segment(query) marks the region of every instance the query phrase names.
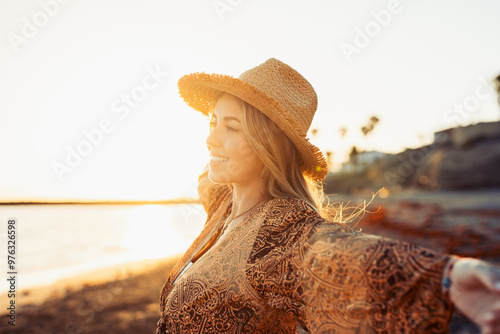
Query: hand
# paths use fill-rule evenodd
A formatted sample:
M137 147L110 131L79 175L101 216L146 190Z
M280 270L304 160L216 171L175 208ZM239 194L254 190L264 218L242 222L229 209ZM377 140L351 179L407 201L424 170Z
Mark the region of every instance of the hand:
M198 181L200 181L203 176L204 178L209 171L209 163L207 163L203 169L201 174L198 177Z
M470 258L460 258L454 264L450 276L452 283L449 291L451 300L458 309L466 316L480 327L483 334L496 333L500 333L500 268L479 260Z
M211 185L213 185L213 184L208 177L209 165L208 163L203 170L202 174L199 175L198 180L198 185L197 189L200 200L206 212L208 212L209 206L209 191L208 191Z
M207 163L204 168L202 172L202 174L209 171L210 165L209 167L209 163Z

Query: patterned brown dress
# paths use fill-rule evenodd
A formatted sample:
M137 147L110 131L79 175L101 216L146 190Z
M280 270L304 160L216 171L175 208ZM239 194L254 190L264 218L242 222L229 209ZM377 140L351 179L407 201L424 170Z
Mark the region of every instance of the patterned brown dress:
M211 186L207 190L204 203L208 216L204 229L172 271L161 292L161 316L155 333L297 333L298 324L311 333L447 333L453 307L441 293L441 280L444 267L449 258L411 244L359 233L342 224L326 221L302 200L293 198L270 200L253 211L242 221L215 242L219 230L232 207L232 191L228 185Z

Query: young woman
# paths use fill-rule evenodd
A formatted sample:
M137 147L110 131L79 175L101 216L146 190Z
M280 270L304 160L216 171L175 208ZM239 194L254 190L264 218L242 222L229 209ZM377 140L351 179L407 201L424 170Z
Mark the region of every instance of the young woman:
M436 253L412 244L356 232L331 216L323 203L320 182L327 173L326 161L320 151L307 140L306 135L317 107L317 98L313 87L293 68L276 59L270 60L242 74L239 78L223 75L196 73L182 77L179 81L180 94L189 105L211 118L211 131L206 141L211 157L210 162L199 179L199 194L207 214L207 221L203 230L172 271L161 292L161 316L155 333L296 333L299 325L310 333L447 333L451 315L455 307L481 327L484 333L500 333L500 270L482 261Z

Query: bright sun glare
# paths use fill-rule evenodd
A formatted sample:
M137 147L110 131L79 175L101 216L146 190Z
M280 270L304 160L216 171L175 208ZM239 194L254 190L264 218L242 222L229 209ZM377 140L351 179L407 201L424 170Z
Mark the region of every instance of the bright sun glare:
M53 197L82 198L105 200L162 200L180 197L196 197L195 190L196 179L209 157L204 143L208 130L207 121L201 114L186 106L178 95L176 83L180 76L192 70L192 64L197 62L183 52L165 48L159 48L152 50L140 48L129 48L104 57L91 63L68 79L46 104L36 130L36 150L39 157L45 159L42 164L46 166L48 175L38 177L48 183L41 188L50 190ZM132 96L139 91L145 91L145 95L136 101L133 108L124 103L124 96ZM150 60L152 54L169 58L177 64L179 68L173 68L170 62ZM148 90L143 87L144 79L152 87ZM161 76L154 82L152 73Z
M176 254L185 251L197 234L201 229L206 217L205 213L200 205L193 205L185 204L183 205L144 205L131 208L126 219L125 235L120 246L126 249L130 252L129 260L152 259L156 259Z

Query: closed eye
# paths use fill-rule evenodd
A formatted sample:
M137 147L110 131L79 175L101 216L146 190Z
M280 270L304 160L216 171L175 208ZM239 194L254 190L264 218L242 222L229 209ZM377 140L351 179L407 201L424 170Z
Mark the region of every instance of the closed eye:
M240 122L237 118L233 117L224 117L225 128L230 132L237 132L241 131L237 128L230 125L228 125L235 121L239 123ZM211 118L209 122L210 130L211 131L217 127L218 123L217 118L215 114L212 114Z
M239 130L230 126L226 125L226 129L231 132L238 132Z

